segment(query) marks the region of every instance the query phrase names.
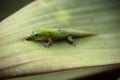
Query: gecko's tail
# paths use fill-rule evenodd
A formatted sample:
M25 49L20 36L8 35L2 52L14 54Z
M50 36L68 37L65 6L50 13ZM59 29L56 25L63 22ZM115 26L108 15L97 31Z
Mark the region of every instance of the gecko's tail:
M97 33L93 32L81 31L72 29L68 30L72 33L71 35L75 37L84 37L97 35Z

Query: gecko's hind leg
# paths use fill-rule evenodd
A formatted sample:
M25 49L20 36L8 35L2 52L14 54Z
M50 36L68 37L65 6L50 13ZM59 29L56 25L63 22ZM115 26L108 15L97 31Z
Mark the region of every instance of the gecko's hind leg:
M70 43L74 46L76 46L77 42L71 37L73 36L68 36L67 39L69 42Z

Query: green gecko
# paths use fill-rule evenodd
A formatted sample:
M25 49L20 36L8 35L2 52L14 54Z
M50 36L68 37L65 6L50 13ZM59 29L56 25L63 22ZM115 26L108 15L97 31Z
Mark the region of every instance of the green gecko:
M90 32L75 30L76 29L72 29L57 27L53 27L55 28L43 28L34 30L31 35L25 37L26 40L31 40L42 41L46 41L48 42L44 44L44 47L49 48L51 45L53 41L61 40L65 40L65 39L74 46L76 46L77 42L72 38L80 37L91 36L97 34L95 33Z

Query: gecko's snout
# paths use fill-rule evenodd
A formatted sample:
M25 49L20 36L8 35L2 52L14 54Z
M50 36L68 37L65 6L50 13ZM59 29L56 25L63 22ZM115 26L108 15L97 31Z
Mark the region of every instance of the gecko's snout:
M26 36L25 38L26 40L30 40L31 39L30 36Z

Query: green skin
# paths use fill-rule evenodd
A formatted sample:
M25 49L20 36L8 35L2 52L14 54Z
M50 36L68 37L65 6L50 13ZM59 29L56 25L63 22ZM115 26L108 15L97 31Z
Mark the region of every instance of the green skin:
M30 36L25 37L26 40L30 40L43 41L48 41L48 42L44 44L44 48L45 47L49 48L51 46L52 42L56 40L56 41L59 40L65 40L65 39L69 41L73 46L76 46L77 42L76 44L75 40L73 40L73 38L78 37L82 37L95 35L97 33L92 33L83 31L79 31L77 30L64 28L58 27L54 28L48 28L38 29L34 30Z

